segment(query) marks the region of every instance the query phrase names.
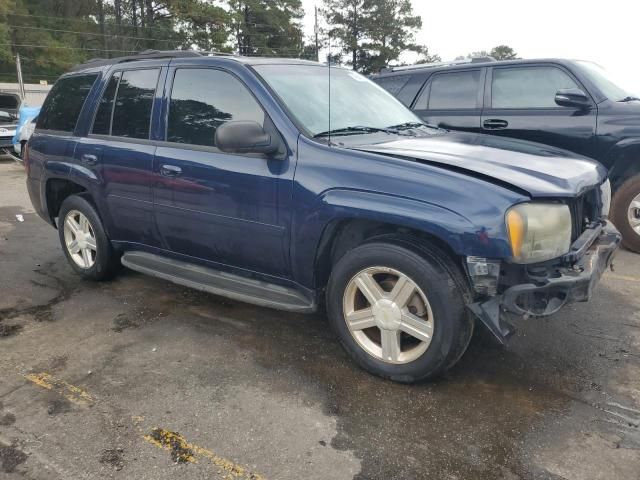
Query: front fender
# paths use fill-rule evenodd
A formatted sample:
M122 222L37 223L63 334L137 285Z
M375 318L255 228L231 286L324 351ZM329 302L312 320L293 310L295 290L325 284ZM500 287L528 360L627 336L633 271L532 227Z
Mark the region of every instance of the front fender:
M615 144L610 151L607 157L606 163L612 167L609 172L609 176L614 191L622 185L624 181L640 172L640 138L626 138Z
M321 194L303 216L295 221L293 226L292 259L294 278L303 285L312 286L317 251L326 234L328 226L338 220L369 220L420 231L433 236L444 242L458 255L469 255L494 258L503 258L511 255L502 216L497 219L492 215L475 222L456 212L435 204L399 196L374 192L346 189L332 189Z

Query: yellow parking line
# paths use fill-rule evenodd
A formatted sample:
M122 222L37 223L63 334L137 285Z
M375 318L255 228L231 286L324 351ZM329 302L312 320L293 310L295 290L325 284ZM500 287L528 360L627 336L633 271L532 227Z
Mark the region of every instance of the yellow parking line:
M63 380L56 378L45 372L24 375L25 378L35 384L45 389L55 391L74 404L82 406L88 406L94 403L94 398L88 393L80 388L73 385Z
M640 282L640 278L631 276L619 275L614 273L610 273L608 271L605 275L606 278L612 278L612 279L628 281L635 282Z
M219 456L212 451L186 441L184 437L178 433L154 427L150 434L143 435L143 439L156 446L170 452L174 461L185 463L198 463L198 457L205 458L218 468L225 480L267 480L263 476L252 472L247 468L225 458ZM90 406L96 401L88 392L61 379L57 378L46 372L21 375L39 387L56 392L74 404L82 406ZM131 419L137 427L144 421L144 417L135 416Z
M246 468L220 456L209 450L187 442L185 438L180 434L159 428L154 428L150 434L142 436L146 441L160 448L170 451L174 461L181 462L197 463L197 456L201 456L207 459L217 467L225 476L225 480L266 480L265 477L250 471Z

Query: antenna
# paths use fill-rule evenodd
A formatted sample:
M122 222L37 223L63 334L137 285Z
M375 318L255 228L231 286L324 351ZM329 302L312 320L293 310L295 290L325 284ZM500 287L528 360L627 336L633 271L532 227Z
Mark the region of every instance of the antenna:
M331 147L331 61L332 57L331 52L331 37L329 33L328 42L328 49L329 51L327 59L328 69L328 129L328 146Z

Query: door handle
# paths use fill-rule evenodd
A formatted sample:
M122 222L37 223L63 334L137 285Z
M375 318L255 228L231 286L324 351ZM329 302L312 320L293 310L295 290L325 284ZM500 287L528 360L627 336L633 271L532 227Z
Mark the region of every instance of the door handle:
M98 162L98 158L96 155L90 154L83 154L80 159L82 163L87 165L92 166L96 165Z
M495 130L504 129L508 127L508 123L506 120L498 119L488 119L483 122L483 128L489 130Z
M173 165L162 165L160 169L161 176L162 175L168 177L176 177L182 174L182 170L180 167Z

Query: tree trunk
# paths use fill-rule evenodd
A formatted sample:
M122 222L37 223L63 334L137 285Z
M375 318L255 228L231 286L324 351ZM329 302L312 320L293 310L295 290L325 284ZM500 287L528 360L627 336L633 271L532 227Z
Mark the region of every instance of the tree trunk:
M102 48L104 57L108 58L109 54L107 46L107 38L105 28L105 24L104 5L103 0L97 0L98 16L99 28L101 36Z
M147 26L152 26L154 22L154 17L153 0L145 0L146 8L146 22Z
M138 36L138 27L137 8L137 4L136 0L132 0L131 3L132 22L134 34L134 36Z

